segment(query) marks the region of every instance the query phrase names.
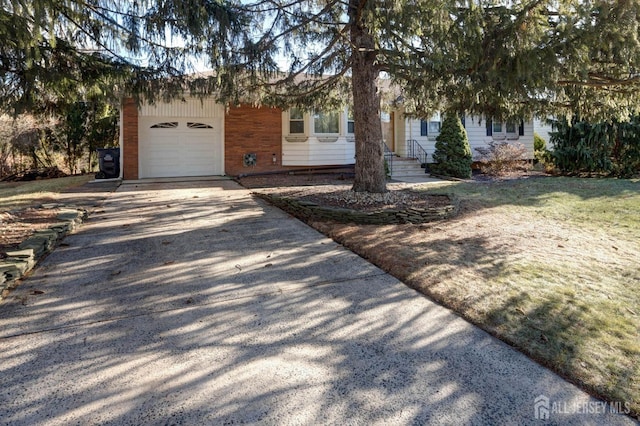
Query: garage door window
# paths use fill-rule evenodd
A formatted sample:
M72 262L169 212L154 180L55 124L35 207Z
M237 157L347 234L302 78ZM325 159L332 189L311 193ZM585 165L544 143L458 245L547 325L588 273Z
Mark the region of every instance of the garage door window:
M178 122L160 122L162 123L157 123L150 126L150 128L177 128L178 126Z
M212 129L214 128L210 125L204 123L192 122L188 122L187 125L188 128L193 129Z

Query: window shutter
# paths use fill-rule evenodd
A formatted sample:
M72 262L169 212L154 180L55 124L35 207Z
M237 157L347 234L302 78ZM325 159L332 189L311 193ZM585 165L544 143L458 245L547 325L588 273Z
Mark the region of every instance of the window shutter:
M421 123L421 128L420 132L421 136L428 136L428 122L424 120L421 120L420 125Z
M486 124L486 135L488 136L492 136L492 120L487 119Z
M465 114L463 113L460 114L460 119L462 124L465 129L466 127L465 118Z
M519 136L523 136L524 134L524 121L522 120L521 119L518 131Z

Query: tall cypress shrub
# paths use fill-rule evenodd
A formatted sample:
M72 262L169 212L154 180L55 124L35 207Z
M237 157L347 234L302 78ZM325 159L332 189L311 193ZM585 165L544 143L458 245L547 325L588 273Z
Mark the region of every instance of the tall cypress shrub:
M440 134L436 137L435 152L433 156L435 164L430 166L431 171L436 174L460 178L471 178L471 173L472 155L466 131L458 115L456 114L447 114L441 128Z

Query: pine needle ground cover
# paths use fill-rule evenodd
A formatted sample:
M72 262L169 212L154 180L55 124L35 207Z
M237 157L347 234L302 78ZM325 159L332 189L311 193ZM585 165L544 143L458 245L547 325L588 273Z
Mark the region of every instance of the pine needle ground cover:
M448 307L594 394L610 401L625 403L640 415L640 180L557 178L548 177L486 183L450 182L422 187L425 193L452 193L460 200L461 210L459 216L446 221L421 225L357 225L316 222L312 225L418 290Z

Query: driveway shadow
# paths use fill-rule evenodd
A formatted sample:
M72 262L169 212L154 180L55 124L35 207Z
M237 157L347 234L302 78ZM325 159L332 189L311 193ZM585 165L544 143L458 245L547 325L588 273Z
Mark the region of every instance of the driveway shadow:
M67 239L68 246L56 250L0 309L0 369L3 381L0 391L0 419L9 424L230 424L234 423L361 424L447 424L534 423L533 400L539 395L570 403L594 401L568 383L443 308L436 305L362 259L280 211L248 196L247 191L231 184L208 183L120 189L80 231ZM609 415L586 417L557 414L556 422L566 424L631 424L630 418Z

